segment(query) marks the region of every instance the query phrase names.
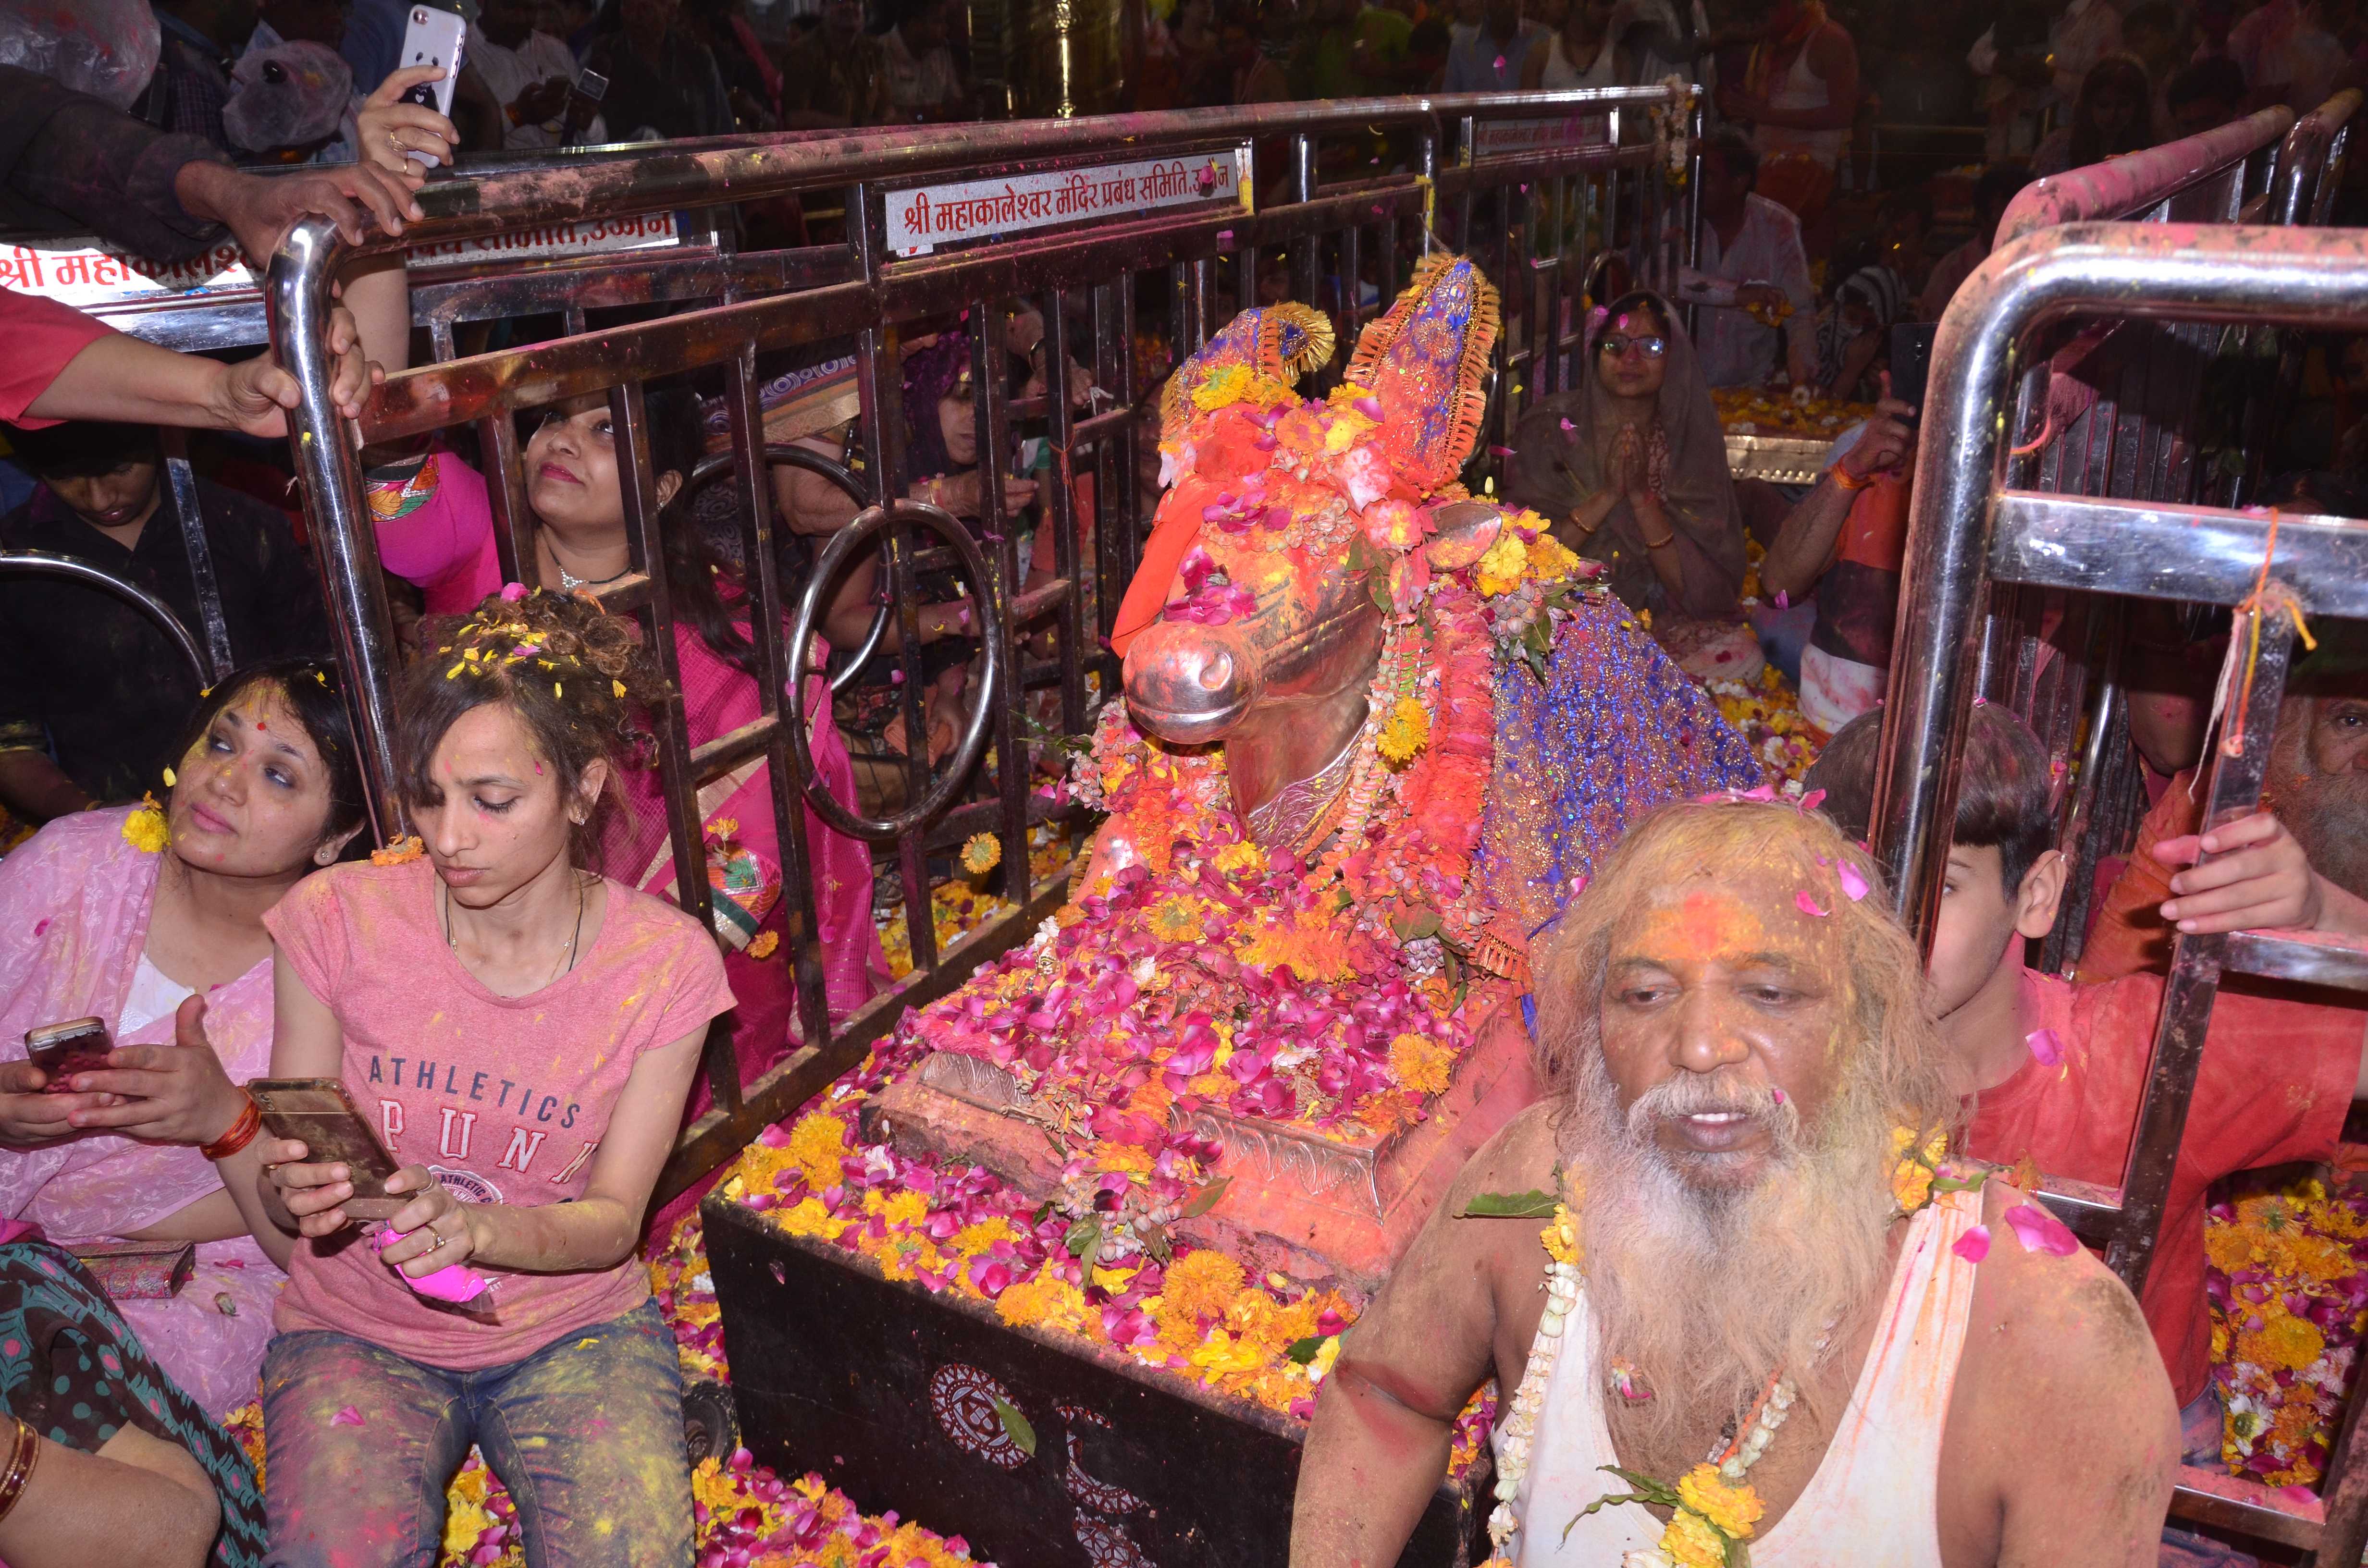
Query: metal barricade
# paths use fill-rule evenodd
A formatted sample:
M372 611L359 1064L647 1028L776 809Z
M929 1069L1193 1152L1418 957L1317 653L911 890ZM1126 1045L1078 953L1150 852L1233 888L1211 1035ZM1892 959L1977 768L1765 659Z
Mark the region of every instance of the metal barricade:
M2260 472L2226 473L2218 461L2226 452L2259 452L2277 421L2289 378L2248 367L2238 414L2221 419L2211 400L2225 376L2206 373L2245 357L2246 346L2214 324L2133 321L2092 324L2086 336L2064 326L2028 344L2011 416L2010 483L2040 492L2185 504L2205 499L2233 505L2260 486ZM2100 858L2125 850L2144 812L2143 778L2119 672L2129 628L2125 605L2089 592L2001 584L1980 650L1980 690L2029 718L2069 788L2061 808L2058 845L2073 866L2063 916L2041 947L2040 967L2066 971L2079 958ZM1996 237L1998 246L2056 224L2109 220L2177 223L2321 222L2336 182L2322 176L2340 153L2361 95L2347 91L2299 121L2285 108L2271 108L2197 136L2034 182L2008 207Z
M2007 419L2032 337L2077 315L2237 326L2368 331L2368 232L2157 222L2072 224L2025 234L2004 244L1967 280L1941 324L1918 462L1876 801L1874 844L1907 915L1928 941L1937 914L1970 707L1978 690L1984 606L1992 583L2235 607L2225 727L2213 744L2206 822L2215 824L2255 809L2294 633L2288 612L2368 619L2368 525L2342 518L2259 515L2237 508L2066 494L2019 482ZM2080 1236L2106 1246L2106 1261L2135 1290L2143 1286L2160 1224L2220 976L2234 971L2368 990L2368 944L2253 932L2178 937L2123 1180L2117 1189L2049 1179L2042 1197ZM2368 1540L2368 1448L2354 1440L2360 1403L2355 1396L2329 1462L2323 1507L2217 1472L2186 1471L2173 1513L2312 1550L2325 1568L2356 1565Z
M1135 285L1166 275L1180 358L1222 325L1213 299L1224 280L1243 305L1258 298L1258 256L1286 248L1293 295L1330 305L1344 344L1400 290L1404 257L1437 244L1493 246L1509 316L1498 344L1497 415L1508 421L1559 379L1585 320L1573 296L1596 255L1616 248L1656 282L1691 248L1691 215L1672 212L1670 173L1689 166L1691 91L1652 88L1335 102L810 138L676 143L643 157L429 186L402 244L824 189L848 189L848 243L836 260L809 252L631 264L636 299L721 297L715 306L416 369L388 379L359 423L373 442L473 423L485 458L504 574L521 578L534 549L513 415L529 406L605 392L618 431L632 567L601 600L637 617L670 679L673 648L643 382L702 369L724 376L752 630L765 674L760 720L692 748L678 697L660 720L660 763L675 865L703 864L699 785L759 757L768 764L802 1044L751 1084L740 1083L725 1027L712 1032L704 1060L714 1105L678 1142L657 1198L681 1191L861 1057L906 1008L940 995L1037 926L1065 895L1065 876L1031 881L1029 828L1049 813L1030 797L1025 692L1056 691L1059 732L1085 731L1089 679L1112 692L1118 670L1100 642L1137 559ZM951 567L984 590L983 688L951 760L933 774L922 744L907 745L903 809L867 820L828 795L810 767L801 676L825 587L857 551L882 547L900 631L905 733L922 735L916 576ZM325 222L305 222L286 236L268 280L273 341L303 393L294 419L299 475L347 676L375 824L382 840L402 832L390 733L393 648L352 430L336 417L321 344L333 276L354 254ZM1004 449L1013 419L1042 417L1053 461L1044 492L1057 564L1053 582L1023 596L1014 529L975 540L953 516L894 494L905 447L897 344L906 323L966 312L985 517L1003 517ZM777 571L756 357L761 352L848 336L855 338L869 506L824 550L791 614ZM914 974L834 1028L825 1006L801 803L837 831L895 848ZM1012 910L940 955L929 919L928 846L974 829L996 836ZM1077 416L1062 389L1024 403L1005 392L1003 299L1040 300L1050 368L1070 364L1074 338L1115 407ZM430 323L596 300L607 265L461 285L420 303ZM1329 185L1319 182L1319 143L1347 137L1410 147L1406 167ZM1291 150L1287 199L1260 206L1252 146L1279 139ZM998 758L994 800L955 805L991 739ZM1095 193L1145 162L1155 167L1097 222ZM1056 656L1023 665L1020 629L1049 621ZM677 875L680 903L704 924L712 916L706 879ZM1583 114L1611 118L1613 141L1582 145L1567 132ZM1078 477L1096 480L1090 561L1078 514ZM1500 155L1482 142L1487 127L1525 127ZM1099 587L1095 624L1083 619L1087 577Z

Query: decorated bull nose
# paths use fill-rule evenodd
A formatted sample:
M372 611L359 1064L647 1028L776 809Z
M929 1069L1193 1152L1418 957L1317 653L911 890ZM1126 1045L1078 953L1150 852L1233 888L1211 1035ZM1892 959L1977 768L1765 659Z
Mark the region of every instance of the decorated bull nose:
M1260 658L1240 629L1165 621L1150 628L1132 644L1123 665L1124 687L1130 711L1142 730L1173 744L1198 744L1218 741L1234 732L1257 704L1260 687Z

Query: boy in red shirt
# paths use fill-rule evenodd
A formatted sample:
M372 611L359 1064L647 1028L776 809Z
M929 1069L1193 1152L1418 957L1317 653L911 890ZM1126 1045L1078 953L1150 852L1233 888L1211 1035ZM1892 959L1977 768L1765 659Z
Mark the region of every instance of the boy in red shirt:
M2028 1159L2042 1174L2118 1187L2144 1086L2164 980L2151 973L2083 985L2023 968L2022 940L2043 938L2054 926L2066 879L2066 859L2055 848L2050 766L2042 744L2012 712L1984 703L1974 711L1929 972L1939 1026L1963 1065L1976 1110L1964 1152L2010 1167ZM2294 1001L2231 975L2218 993L2154 1260L2140 1300L2182 1405L2190 1462L2217 1462L2221 1449L2222 1400L2210 1377L2210 1325L2204 1293L2204 1211L2208 1187L2237 1171L2331 1157L2352 1098L2368 1095L2362 1008ZM2260 812L2203 837L2202 849L2224 858L2185 872L2169 916L2201 932L2289 923L2368 935L2368 904L2325 885L2273 816ZM1838 733L1807 780L1827 792L1823 809L1850 835L1866 833L1881 715L1870 712ZM2163 847L2193 859L2192 842Z

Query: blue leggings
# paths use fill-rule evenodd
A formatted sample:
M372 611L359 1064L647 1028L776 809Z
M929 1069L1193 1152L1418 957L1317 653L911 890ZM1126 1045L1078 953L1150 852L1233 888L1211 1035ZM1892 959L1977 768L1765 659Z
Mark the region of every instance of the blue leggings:
M692 1502L680 1415L681 1384L675 1341L654 1300L609 1322L564 1335L526 1359L468 1373L425 1366L353 1336L322 1330L281 1334L270 1343L263 1374L270 1568L433 1568L439 1555L450 1482L475 1443L517 1506L529 1568L689 1568L693 1555ZM332 1422L349 1404L364 1424Z

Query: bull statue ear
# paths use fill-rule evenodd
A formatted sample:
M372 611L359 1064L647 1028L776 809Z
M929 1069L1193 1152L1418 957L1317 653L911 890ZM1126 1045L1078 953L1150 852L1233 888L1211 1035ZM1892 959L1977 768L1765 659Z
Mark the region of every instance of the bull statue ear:
M1163 392L1161 442L1166 447L1180 439L1190 425L1236 404L1273 405L1275 384L1288 390L1303 376L1330 361L1338 346L1332 325L1325 312L1304 304L1288 303L1243 311L1175 370Z
M1453 480L1475 449L1486 407L1486 382L1500 322L1497 291L1471 259L1441 253L1428 257L1416 267L1411 283L1388 312L1364 328L1347 372L1347 381L1362 389L1382 405L1381 444L1399 478L1419 495L1433 493Z

